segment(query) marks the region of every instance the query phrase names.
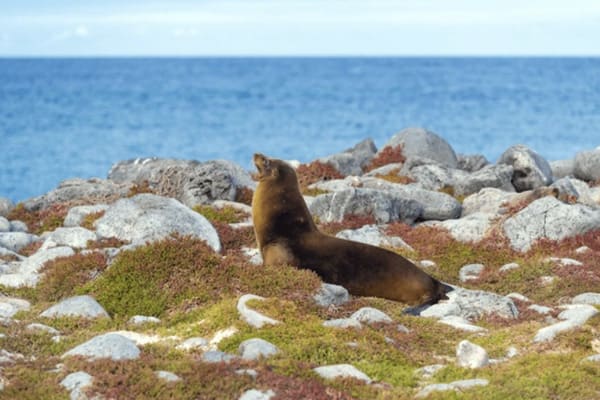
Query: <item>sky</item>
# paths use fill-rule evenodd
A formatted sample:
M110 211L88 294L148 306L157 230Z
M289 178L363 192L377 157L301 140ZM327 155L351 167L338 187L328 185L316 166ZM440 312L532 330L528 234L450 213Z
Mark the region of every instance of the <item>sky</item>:
M293 56L462 55L600 55L600 0L318 0L244 0L196 1L190 0L152 1L114 0L94 1L0 0L0 56Z

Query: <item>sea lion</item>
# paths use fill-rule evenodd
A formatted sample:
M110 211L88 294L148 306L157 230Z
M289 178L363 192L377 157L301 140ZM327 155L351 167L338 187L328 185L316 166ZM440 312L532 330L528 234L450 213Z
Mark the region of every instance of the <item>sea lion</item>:
M352 295L380 297L414 305L422 306L436 303L441 299L447 299L446 293L453 289L428 275L402 256L390 251L374 246L352 241L340 239L320 232L314 222L300 191L296 174L293 168L284 161L267 157L261 154L255 154L253 160L258 172L259 184L253 196L252 205L254 228L259 249L265 265L290 265L315 271L325 282L344 286Z

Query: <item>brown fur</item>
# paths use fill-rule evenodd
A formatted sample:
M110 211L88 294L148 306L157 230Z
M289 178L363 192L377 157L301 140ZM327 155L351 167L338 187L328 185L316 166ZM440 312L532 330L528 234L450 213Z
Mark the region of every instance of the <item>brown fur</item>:
M314 222L300 192L297 178L294 169L283 161L269 158L261 154L254 154L254 162L258 170L259 184L254 194L252 204L255 234L265 265L292 265L314 271L326 282L344 286L354 295L379 297L417 305L433 304L446 297L445 293L453 289L425 273L405 258L393 252L374 246L333 237L320 232Z

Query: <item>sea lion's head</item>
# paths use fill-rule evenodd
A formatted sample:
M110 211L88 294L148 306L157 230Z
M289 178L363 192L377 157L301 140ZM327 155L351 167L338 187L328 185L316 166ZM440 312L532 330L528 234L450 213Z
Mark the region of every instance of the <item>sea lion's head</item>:
M258 177L260 181L267 180L285 180L290 179L297 180L294 169L287 163L281 160L270 158L257 152L253 157L254 163L258 171Z

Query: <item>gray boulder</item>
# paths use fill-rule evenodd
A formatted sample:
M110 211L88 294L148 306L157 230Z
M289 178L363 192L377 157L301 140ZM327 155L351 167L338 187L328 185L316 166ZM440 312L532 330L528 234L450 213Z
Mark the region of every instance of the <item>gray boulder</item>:
M0 216L0 233L7 232L8 232L11 230L11 226L10 221L9 221L5 218L2 216Z
M343 175L363 175L363 168L366 167L376 154L377 150L372 139L368 138L355 145L355 146L340 153L320 158L318 161L325 164L329 164L338 170Z
M569 331L584 325L588 320L598 314L598 309L592 305L584 304L575 304L571 305L561 306L564 310L557 316L560 321L551 325L538 330L533 340L535 342L544 342L551 341L560 333L567 331Z
M487 315L497 315L504 318L517 318L519 313L512 299L508 297L489 292L454 287L453 291L447 293L449 300L435 304L420 312L420 315L426 317L443 318L449 316L457 316L469 320L478 319Z
M77 206L70 208L67 214L63 223L63 227L75 227L80 226L84 219L87 215L102 212L108 210L109 206L105 204L98 204L96 205L91 205Z
M18 252L24 247L40 239L35 235L23 232L0 232L0 247L16 252Z
M583 151L576 154L574 162L575 163L574 174L576 178L586 181L595 181L600 179L600 147L597 148L589 151Z
M584 304L600 306L600 293L595 293L589 292L587 293L583 293L576 296L572 299L571 303L574 304Z
M322 325L326 327L345 329L349 328L362 329L362 324L358 320L350 318L341 318L339 319L335 319L324 321Z
M231 361L236 359L236 356L231 354L216 350L212 350L202 353L202 361L208 363L219 363L223 362L227 363Z
M557 179L572 176L574 176L575 170L575 159L567 159L565 160L561 160L551 161L550 164L553 176Z
M240 344L238 350L240 355L243 360L251 360L249 361L257 360L261 358L266 358L270 357L279 353L279 349L274 345L262 339L258 338L253 338L244 341Z
M150 194L140 194L131 198L121 199L110 206L102 217L95 222L97 236L104 238L114 237L118 239L128 241L135 245L162 239L174 233L182 235L191 235L206 241L216 252L220 251L221 247L218 235L213 226L201 215L193 211L176 200Z
M317 196L311 204L309 209L312 214L319 217L322 222L341 222L347 215L370 216L374 217L377 223L386 223L396 221L402 221L407 223L411 223L421 216L423 210L419 203L413 200L408 200L392 193L371 189L358 189L354 188L332 193Z
M26 300L18 298L4 296L0 294L0 320L10 318L12 318L17 312L29 310L31 306L30 302Z
M415 398L423 398L427 397L434 392L454 390L454 391L461 392L465 390L480 386L487 386L490 382L486 379L469 379L465 380L461 380L448 383L439 383L428 385L423 388L416 394Z
M74 248L86 248L89 241L95 241L97 237L96 233L81 227L73 227L67 228L59 227L48 235L45 240L41 248L47 248L61 246L68 246Z
M588 184L575 178L565 177L557 180L549 187L554 188L558 191L558 198L568 203L576 202L588 205L596 206L597 204L593 198Z
M341 305L349 301L349 294L348 290L341 286L332 284L322 283L321 287L317 293L313 297L316 303L320 306L324 307L328 307L331 305Z
M440 222L434 221L424 223L422 225L438 227L447 230L454 239L463 243L478 242L484 238L492 226L492 222L495 216L494 215L480 212L476 212L459 219L452 219Z
M275 393L274 391L270 389L266 391L260 391L255 389L251 389L246 391L242 394L242 396L237 400L270 400L274 395L275 397Z
M28 232L28 228L26 224L23 222L18 220L14 220L10 222L10 231L15 232Z
M503 225L504 234L509 240L513 249L523 252L528 251L535 241L544 238L552 240L559 240L581 234L593 229L600 229L600 211L581 204L569 205L562 202L551 196L547 196L533 202L515 215L507 219Z
M513 175L512 182L516 190L520 192L550 185L553 180L552 171L549 163L536 152L524 145L515 145L506 150L500 157L497 164L507 164L512 166L514 170Z
M401 248L409 250L414 250L410 246L399 237L389 236L385 235L377 225L366 225L356 229L343 230L337 233L336 237L344 239L363 243L375 246L384 246Z
M462 207L462 218L475 213L483 213L493 215L497 215L505 213L505 206L518 195L515 193L510 193L497 188L484 188L477 193L471 194L463 200Z
M13 202L10 199L6 198L0 197L0 216L5 217L10 213L15 206Z
M351 378L361 380L368 384L373 381L365 374L359 370L355 367L349 364L338 364L336 365L322 366L313 369L318 375L325 379L346 378Z
M28 200L23 203L26 209L31 210L37 210L45 208L56 203L77 202L81 204L108 203L112 202L119 198L124 197L128 194L130 188L130 184L120 184L107 180L96 178L92 178L87 180L76 178L61 182L57 188L43 195Z
M177 382L182 380L182 378L175 374L171 372L162 370L158 370L160 371L155 371L155 373L156 377L167 382Z
M411 127L403 130L393 136L386 144L384 148L388 146L394 147L400 145L402 146L402 153L407 159L414 156L429 158L451 168L457 168L458 164L457 156L451 146L442 138L436 134L426 129Z
M467 175L464 179L460 179L460 176L455 178L455 181L453 186L455 195L468 195L479 192L481 189L488 188L498 188L505 191L514 191L514 188L511 182L511 178L513 177L513 170L512 166L500 164L501 165L488 165L479 170Z
M462 340L458 345L456 351L457 363L459 366L473 369L480 368L489 364L489 358L487 352L482 347L472 343L467 340Z
M468 155L458 154L457 159L458 161L457 168L470 173L478 171L490 164L488 160L482 155L476 154L478 155Z
M164 196L176 198L184 204L191 207L201 204L209 204L216 200L225 200L234 201L240 190L246 188L254 190L256 184L245 170L235 163L224 160L207 161L202 163L195 161L151 158L120 161L112 167L108 175L110 180L121 183L128 182L138 184L147 183L154 193Z
M83 391L87 387L91 386L93 381L93 377L87 373L83 371L80 371L69 374L60 382L60 385L70 392L70 400L87 400L88 398Z
M41 317L49 318L60 317L73 317L92 318L106 318L110 316L108 314L104 309L95 299L88 295L82 295L73 297L63 300L57 304L49 308L40 314Z
M466 282L470 280L477 279L486 267L482 264L469 264L462 267L459 272L459 280L462 282Z
M350 316L350 318L362 323L372 324L373 323L389 323L394 322L388 315L381 311L377 309L370 307L362 307Z
M82 356L91 360L106 358L110 358L114 361L139 359L140 351L135 342L119 334L113 333L107 333L95 337L88 341L66 352L62 357L63 358L74 356Z

